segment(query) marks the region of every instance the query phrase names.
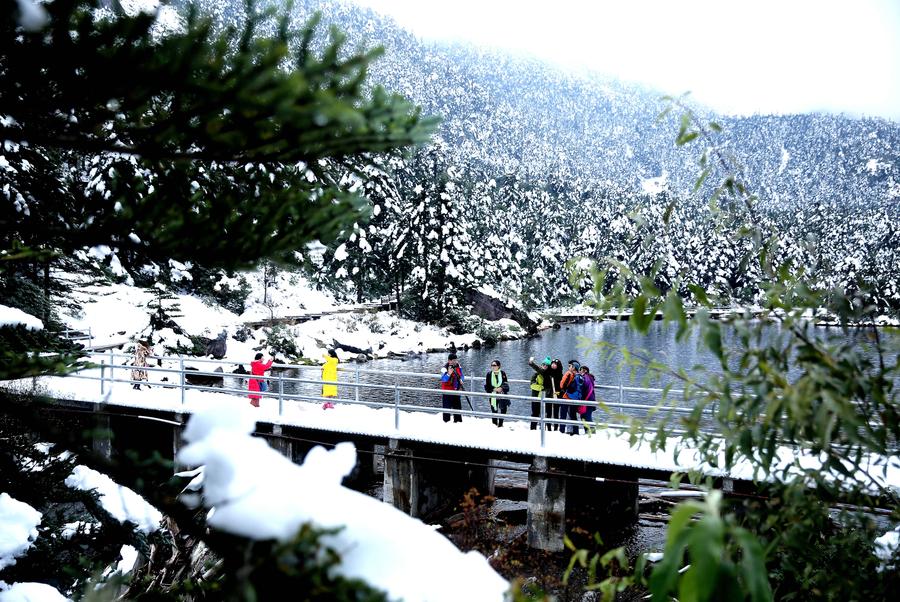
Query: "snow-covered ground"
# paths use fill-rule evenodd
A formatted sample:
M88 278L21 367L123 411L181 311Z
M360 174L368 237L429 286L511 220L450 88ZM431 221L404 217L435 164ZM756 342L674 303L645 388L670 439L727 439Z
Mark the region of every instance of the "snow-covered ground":
M296 317L343 311L282 328L282 332L289 336L304 358L320 362L327 349L343 345L364 351L371 357L383 357L469 346L479 339L474 333L452 334L444 329L402 318L393 311L346 311L354 307L337 303L330 295L316 290L300 275L281 272L266 292L266 304L262 304L263 292L257 273L247 274L252 289L246 311L239 315L205 301L196 296L173 293L174 299L162 304L169 307L173 320L183 331L183 335L167 329L150 332L151 305L157 303L157 291L124 284L79 284L80 277L70 275L66 276L76 287L71 298L82 307L61 316L68 328L91 333L93 347L121 346L129 352L137 339L152 336L154 349L158 353L170 352L180 345L189 349L193 342L185 335L215 339L223 330L228 334L226 360L247 364L258 351L268 351L269 328L248 329L248 323L271 318ZM525 332L511 319L484 322L501 333L501 338L519 338ZM357 356L356 352L337 350L341 361ZM242 331L248 336L243 343L232 336Z
M22 326L29 330L43 330L43 324L39 319L16 308L9 307L4 305L0 305L0 327L9 326Z
M503 600L509 584L491 568L484 556L476 552L462 553L444 536L429 526L373 498L342 486L341 481L353 469L356 459L354 445L342 442L329 452L319 446L310 451L302 465L296 465L250 434L255 430L257 413L244 404L222 412L222 407L211 406L192 417L183 434L189 444L178 453L179 462L203 466L203 503L212 510L208 519L212 527L254 539L276 538L288 541L303 523L310 521L323 528L340 528L339 532L324 539L341 554L342 562L336 570L344 576L362 579L371 585L387 592L391 598L411 601Z

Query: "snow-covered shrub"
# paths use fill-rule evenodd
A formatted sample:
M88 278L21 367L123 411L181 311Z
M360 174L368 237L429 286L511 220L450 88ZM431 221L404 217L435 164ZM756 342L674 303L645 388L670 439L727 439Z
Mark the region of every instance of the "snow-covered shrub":
M273 355L277 353L285 355L289 359L301 358L303 355L302 351L297 347L295 337L289 328L283 325L276 325L265 330L267 337L266 344Z
M210 270L196 265L193 270L193 281L186 283L187 292L192 292L203 297L214 301L219 305L236 314L242 314L246 308L246 304L252 289L244 274L236 274L219 270Z

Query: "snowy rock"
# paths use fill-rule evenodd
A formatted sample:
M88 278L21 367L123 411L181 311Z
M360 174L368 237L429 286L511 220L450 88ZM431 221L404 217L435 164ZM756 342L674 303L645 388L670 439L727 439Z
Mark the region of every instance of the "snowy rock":
M510 319L514 321L530 334L536 333L538 324L528 314L499 296L490 295L483 289L466 291L466 299L472 313L488 320Z
M0 495L0 570L15 564L17 556L21 556L32 544L38 535L37 526L41 523L42 514L27 504L14 499L3 491Z
M61 594L53 587L44 583L26 582L15 583L4 588L5 584L0 581L0 602L68 602L71 600Z
M117 484L107 476L83 465L74 467L72 474L64 480L66 485L73 488L87 491L96 490L100 497L100 503L107 512L121 522L130 521L142 532L148 534L158 529L163 517L161 513L133 491Z
M43 330L43 324L41 320L16 308L9 307L4 305L0 305L0 327L8 326L12 327L23 326L28 330L35 331Z

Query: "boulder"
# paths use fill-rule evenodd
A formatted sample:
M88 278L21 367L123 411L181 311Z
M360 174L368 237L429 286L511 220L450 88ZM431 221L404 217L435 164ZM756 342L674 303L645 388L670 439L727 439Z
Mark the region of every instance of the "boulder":
M333 348L337 349L341 349L349 353L360 355L371 355L373 351L371 347L364 349L344 344L339 342L335 339L333 339Z
M522 327L529 336L537 333L538 322L531 318L526 312L503 299L489 295L479 290L471 289L466 292L466 299L472 313L486 320L494 321L504 318L512 319L522 326Z
M193 367L185 367L185 380L188 384L204 386L221 386L223 383L223 376L199 375L193 375L189 374L189 371L200 371L200 369ZM223 368L220 366L211 372L224 373Z
M206 346L206 355L210 355L217 359L223 359L227 352L227 331L223 330L216 339L210 342Z

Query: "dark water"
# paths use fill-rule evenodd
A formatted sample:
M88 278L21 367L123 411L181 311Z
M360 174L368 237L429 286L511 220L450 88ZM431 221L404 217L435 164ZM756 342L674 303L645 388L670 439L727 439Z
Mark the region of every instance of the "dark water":
M608 357L608 353L596 348L596 342L603 341L618 346L624 345L635 349L646 348L657 359L675 366L687 368L697 363L704 364L714 363L712 355L698 351L696 342L675 343L673 330L654 324L647 336L635 334L625 323L609 321L567 325L557 330L549 330L534 338L502 342L490 348L458 350L457 354L465 376L467 390L482 392L485 375L494 359L499 359L510 381L528 381L534 373L527 364L529 357L534 357L538 363L546 356L561 359L564 367L571 358L589 366L598 386L598 397L605 401L616 402L620 400L619 385L640 385L640 377L635 382L628 372L619 371L620 356ZM400 401L404 404L440 407L440 394L438 390L438 376L447 359L446 353L412 355L404 359L378 359L363 364L341 363L340 383L356 383L358 367L360 382L392 386L425 388L428 392L400 392ZM361 389L360 398L392 404L396 396L392 389L381 390ZM623 391L620 398L627 403L656 403L660 395ZM316 385L287 382L284 387L287 394L316 395L320 388ZM319 368L286 371L285 376L304 379L319 379ZM530 401L512 400L510 414L530 415ZM528 396L530 391L528 382L511 382L511 394ZM356 398L355 386L341 386L338 393L341 398ZM486 410L488 405L484 398L469 397L477 409ZM400 376L368 373L369 370L416 373L422 376L409 374ZM655 381L652 387L661 387L666 381ZM610 390L601 390L599 386L609 386Z

